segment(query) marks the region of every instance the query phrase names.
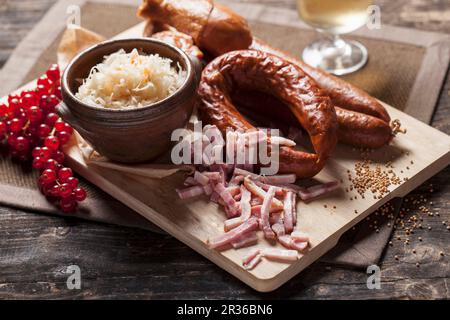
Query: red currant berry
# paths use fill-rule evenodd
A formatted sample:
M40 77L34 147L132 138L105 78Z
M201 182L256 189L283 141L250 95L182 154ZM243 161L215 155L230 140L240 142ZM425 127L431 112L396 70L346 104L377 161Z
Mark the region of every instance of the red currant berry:
M34 158L39 157L40 157L41 149L41 147L35 147L32 151L32 155Z
M58 197L60 196L59 191L60 193L60 189L58 184L54 184L56 185L53 185L51 189L49 190L49 194L54 197Z
M41 85L45 87L47 90L48 92L51 88L53 83L52 82L46 75L42 75L44 76L39 77L37 81L37 85Z
M56 82L60 77L60 70L58 65L56 64L52 64L46 72L46 75L51 81Z
M20 136L16 138L15 145L15 149L20 152L24 152L28 150L30 146L29 140L26 138L22 136Z
M28 118L32 123L36 123L40 121L42 117L42 111L39 107L35 106L31 106L27 111Z
M51 158L52 153L53 152L46 147L40 147L38 151L36 151L34 157L38 156L42 159L46 161Z
M40 84L38 86L37 84L36 91L37 95L41 97L40 101L42 102L42 97L46 95L48 92L48 90L44 85Z
M66 198L68 197L72 194L73 188L68 183L64 183L59 186L59 194L62 198Z
M62 119L58 119L54 124L54 127L56 131L63 131L65 128L65 124L66 124Z
M68 133L64 131L62 131L57 133L57 136L61 144L62 145L66 144L70 139L71 135Z
M8 104L11 104L13 100L20 100L20 96L18 95L9 95L8 98Z
M6 133L7 129L7 126L5 122L1 121L0 122L0 136L2 136ZM0 137L0 140L4 138Z
M54 94L50 94L52 95L49 95L47 102L48 102L48 108L54 110L54 108L55 108L57 104L58 106L59 101L58 97Z
M67 182L68 178L72 177L73 175L72 169L65 167L61 169L60 169L58 173L58 177L61 182Z
M3 104L0 103L0 117L8 117L9 113L10 113L10 109L7 105Z
M71 135L73 132L73 128L67 123L65 123L64 128L62 131L65 131Z
M59 139L55 136L48 136L44 141L44 145L51 150L58 150L60 144Z
M44 164L44 168L47 169L49 169L55 172L59 171L58 170L58 163L53 159L47 159Z
M42 182L45 184L49 184L55 181L56 181L56 174L54 170L50 169L45 169L42 174L41 177Z
M55 88L54 93L59 100L62 100L61 87L62 86L59 86Z
M86 199L87 195L86 191L82 188L77 188L73 190L74 194L75 200L80 202Z
M51 112L46 116L45 123L51 127L53 127L56 122L59 118L59 116L55 113Z
M79 183L78 179L74 177L69 177L66 182L69 183L70 186L74 189L76 189L78 187L78 183Z
M36 169L43 169L44 167L44 163L43 159L42 159L39 157L34 157L32 164L32 167Z
M13 133L10 133L7 139L7 142L10 147L15 148L15 146L17 135Z
M9 127L11 132L15 133L19 133L22 129L23 125L23 121L22 120L17 118L13 118L10 123Z
M22 108L27 109L33 106L35 106L39 104L39 99L37 95L33 92L28 92L22 96L21 101Z
M51 196L52 194L52 190L54 185L51 183L49 184L45 184L45 183L41 185L40 188L42 192L45 196Z
M38 129L38 134L40 138L44 138L48 136L50 134L51 130L51 128L46 124L40 124L39 128Z
M56 150L53 154L53 159L55 159L58 163L62 164L64 162L65 156L63 152L59 150Z

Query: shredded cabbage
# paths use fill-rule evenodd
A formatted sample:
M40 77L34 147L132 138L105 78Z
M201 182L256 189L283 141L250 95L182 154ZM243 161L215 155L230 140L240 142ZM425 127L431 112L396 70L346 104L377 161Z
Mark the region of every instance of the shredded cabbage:
M122 49L112 54L104 57L104 61L98 64L92 68L87 79L84 79L75 96L85 103L93 106L116 109L123 108L139 108L160 101L172 94L181 87L186 77L186 72L182 70L180 65L177 66L178 70L171 66L172 60L168 58L161 57L157 54L144 55L139 53L137 49L133 49L129 54Z

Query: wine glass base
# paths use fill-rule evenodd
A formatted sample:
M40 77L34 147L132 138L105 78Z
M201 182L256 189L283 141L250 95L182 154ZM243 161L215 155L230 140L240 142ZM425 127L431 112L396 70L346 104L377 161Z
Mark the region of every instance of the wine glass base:
M338 38L334 39L325 39L314 42L304 49L302 56L304 62L314 67L322 69L335 75L345 75L356 71L362 68L367 63L368 57L367 49L360 43L355 41L348 41Z

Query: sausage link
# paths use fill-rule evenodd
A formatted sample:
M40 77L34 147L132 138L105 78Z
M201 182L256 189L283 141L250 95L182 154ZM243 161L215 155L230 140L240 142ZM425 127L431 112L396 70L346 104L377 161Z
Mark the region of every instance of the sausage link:
M361 89L357 88L343 80L329 74L319 69L314 68L303 62L292 57L288 54L265 43L261 40L255 37L250 48L255 50L259 50L271 53L282 57L301 67L309 76L313 78L316 82L330 97L335 106L354 111L374 116L388 123L390 122L390 117L386 110L377 99L372 97Z
M391 128L388 123L378 118L361 113L344 109L339 107L335 107L338 125L338 140L343 143L358 147L371 148L379 148L388 143L393 137ZM282 102L270 95L260 92L240 90L235 90L232 95L232 99L239 111L260 123L264 125L274 125L287 133L290 126L299 126L294 116L290 113L288 108Z
M230 93L236 88L247 88L272 94L287 105L297 120L308 133L316 154L298 151L287 147L280 148L280 172L293 172L300 178L311 177L318 173L323 167L325 162L336 145L337 139L336 133L337 129L336 115L330 100L308 76L299 67L280 57L260 51L248 50L230 52L215 59L203 70L198 92L200 97L199 110L200 117L203 121L217 126L224 134L228 128L236 130L250 130L254 128L241 114L233 104Z
M252 39L251 33L246 20L226 7L220 5L211 0L145 0L138 10L138 15L142 17L150 19L156 23L167 24L192 37L196 45L213 56L217 56L224 53L235 50L246 49L250 46Z

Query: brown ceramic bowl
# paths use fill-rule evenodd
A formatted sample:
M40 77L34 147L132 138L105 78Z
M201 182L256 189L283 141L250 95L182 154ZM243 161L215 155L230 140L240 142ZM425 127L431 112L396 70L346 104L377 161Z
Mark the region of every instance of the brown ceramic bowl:
M194 62L183 52L175 47L160 41L148 38L134 38L128 39L107 41L94 46L84 51L75 57L64 71L61 82L61 88L63 101L57 106L57 111L63 119L75 128L83 138L89 142L99 153L114 161L129 163L143 162L153 159L168 150L172 144L170 139L172 131L185 126L192 112L196 94L197 80ZM127 109L108 109L89 105L82 102L75 96L82 79L86 79L92 67L102 61L104 57L121 49L129 52L134 48L141 49L144 53L155 54L169 58L176 64L177 63L185 70L187 75L184 84L172 95L156 103L139 108Z

